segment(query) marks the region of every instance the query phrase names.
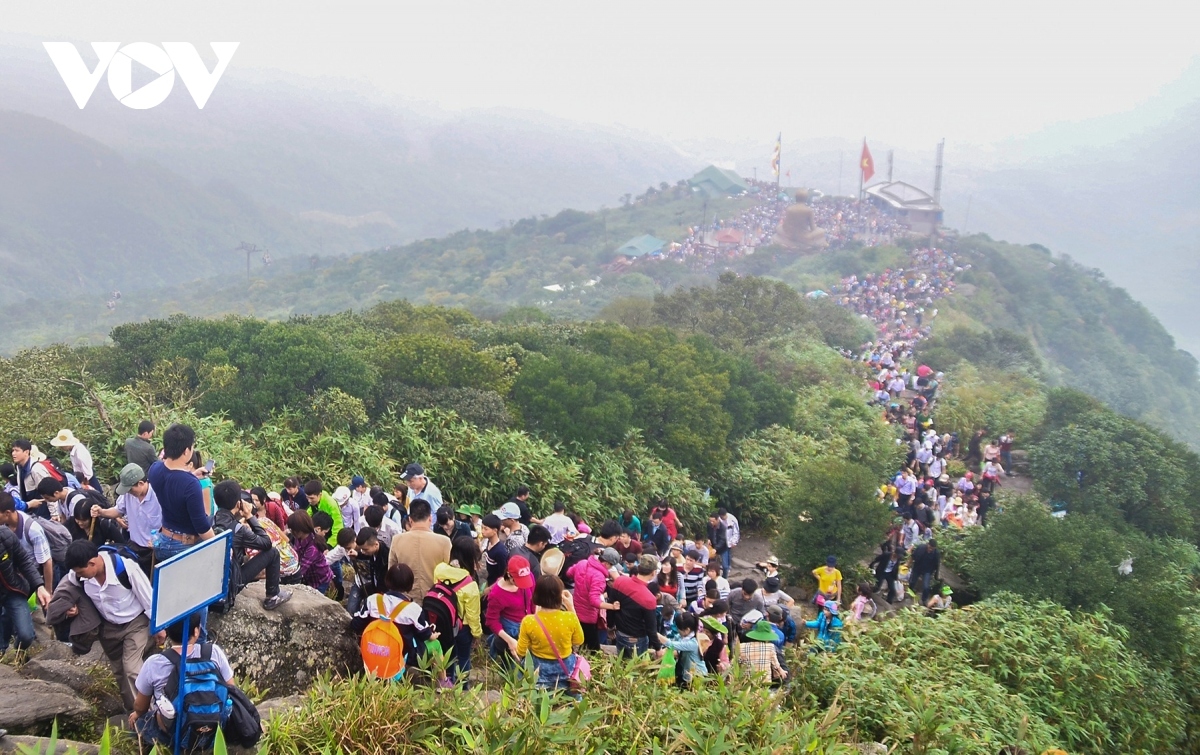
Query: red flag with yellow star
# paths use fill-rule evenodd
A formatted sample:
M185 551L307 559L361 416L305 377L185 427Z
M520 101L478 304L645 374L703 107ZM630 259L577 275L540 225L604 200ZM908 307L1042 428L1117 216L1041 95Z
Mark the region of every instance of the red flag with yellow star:
M864 138L860 162L860 166L862 173L862 181L868 181L874 174L874 168L873 159Z

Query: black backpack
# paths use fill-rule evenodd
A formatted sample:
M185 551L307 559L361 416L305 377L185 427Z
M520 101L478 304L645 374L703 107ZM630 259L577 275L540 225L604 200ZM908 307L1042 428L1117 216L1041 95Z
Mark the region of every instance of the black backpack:
M439 642L444 652L448 652L454 647L455 639L463 624L456 593L471 582L473 578L469 576L457 583L440 582L434 584L423 599L422 608L431 622L439 633Z
M228 695L233 704L232 710L223 728L223 732L227 743L247 748L255 747L262 735L261 717L255 705L241 689L233 685L227 685Z
M559 575L568 589L573 589L573 579L568 576L568 571L573 565L590 557L593 551L593 542L588 538L583 538L563 542L558 547L565 557Z

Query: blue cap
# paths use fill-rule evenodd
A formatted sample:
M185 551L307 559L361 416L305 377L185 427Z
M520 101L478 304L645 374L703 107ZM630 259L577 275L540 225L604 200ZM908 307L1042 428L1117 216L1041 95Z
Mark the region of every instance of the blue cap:
M352 490L353 489L366 484L364 477L360 475L357 475L352 478L350 486Z

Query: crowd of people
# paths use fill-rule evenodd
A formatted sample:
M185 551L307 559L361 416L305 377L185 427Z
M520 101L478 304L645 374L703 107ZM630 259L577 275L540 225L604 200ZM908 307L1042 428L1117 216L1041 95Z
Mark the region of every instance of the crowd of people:
M688 227L687 232L682 240L670 242L655 259L674 260L705 269L720 261L726 261L752 253L759 246L770 242L789 204L789 200L778 192L773 184L762 186L756 196L755 204L730 218L715 217L712 221Z
M910 253L911 267L845 278L830 292L835 301L873 322L878 338L862 346L859 357L869 368L868 390L873 404L880 407L884 420L898 427L907 454L902 469L880 486L879 497L897 514L869 568L874 572L875 585L859 585L859 596L869 600L886 586L888 604L905 600L905 584L922 605L942 611L952 605L952 587L934 590L942 564L935 535L940 531L986 524L988 513L995 508L994 494L1003 477L1012 476L1013 431L990 437L987 427L975 431L964 449L956 432L938 432L933 414L945 375L921 364L910 370L915 345L930 334L937 300L954 292L954 274L968 268L939 248L921 248ZM961 461L966 471L955 480L950 475L950 461Z
M493 512L472 504L450 505L419 462L408 463L398 480L373 485L356 475L341 485L289 477L276 490L232 479L214 481L191 428L179 424L166 428L156 449L154 424L145 421L125 443L126 462L111 490L100 485L84 445L67 429L50 443L70 453L71 472L27 439L11 443L12 463L0 467L5 483L0 505L0 651L28 649L37 639L33 617L40 610L57 639L82 655L98 641L115 672L131 726L147 743L169 743L176 710L169 668L199 667L228 690L231 714L237 710L229 662L222 649L198 633L185 660L177 655L184 633L202 632L206 611L230 611L247 583L263 581L263 609L276 610L302 584L343 603L362 642L364 667L377 676L451 685L470 671L476 645L497 664L520 664L532 657L539 685L576 695L588 671L587 654L607 649L622 655L655 654L673 666L676 682L686 686L740 663L762 673L764 684L780 684L788 674L782 647L798 635L795 601L782 590L776 560L762 579L727 580L741 533L736 516L723 509L712 510L706 530L687 537L670 502L658 500L644 512L626 509L603 521L589 523L560 503L535 507L525 486ZM184 623L151 634L155 567L224 532L232 533L228 594ZM446 662L441 674L430 674L426 657L435 652Z
M814 199L811 204L814 212L814 224L825 231L828 248L834 250L845 248L853 242L865 246L876 246L893 242L895 238L908 232L908 227L898 216L887 213L871 202L847 197L836 197L827 196Z

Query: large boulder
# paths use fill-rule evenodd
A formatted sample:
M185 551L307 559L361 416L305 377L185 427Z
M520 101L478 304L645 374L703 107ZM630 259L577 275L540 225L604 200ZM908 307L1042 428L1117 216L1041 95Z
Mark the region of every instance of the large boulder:
M123 713L123 704L117 684L109 664L98 664L91 668L64 661L48 659L39 656L21 667L20 674L26 678L37 679L66 686L83 699L91 701L97 713L105 717Z
M28 731L48 730L56 717L61 724L82 722L94 715L90 704L79 697L67 686L38 679L24 679L11 667L0 665L0 728L17 732Z
M227 654L236 672L251 679L262 692L277 696L303 692L316 676L325 671L340 675L350 674L362 668L359 646L349 629L351 619L344 607L306 586L288 586L293 594L291 600L270 612L261 606L266 586L260 581L248 586L239 594L233 611L224 615L210 613L209 626L214 639Z

